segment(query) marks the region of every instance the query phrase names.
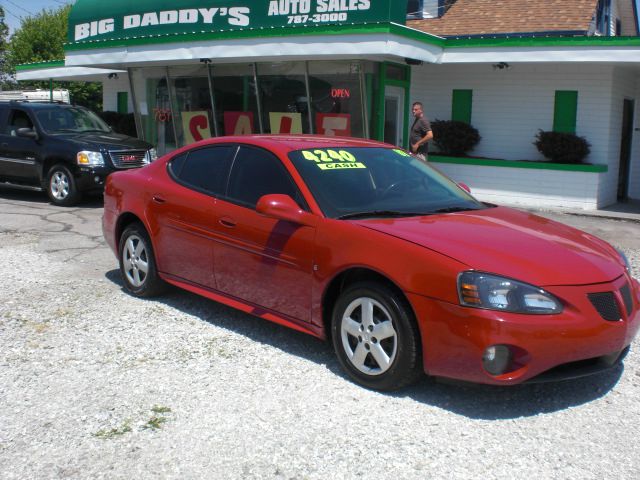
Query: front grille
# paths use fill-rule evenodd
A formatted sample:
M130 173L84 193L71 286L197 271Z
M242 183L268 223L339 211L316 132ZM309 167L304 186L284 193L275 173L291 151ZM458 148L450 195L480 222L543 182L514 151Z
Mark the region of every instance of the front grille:
M608 321L617 321L621 320L621 314L613 292L601 292L597 293L591 293L587 295L590 301L602 318Z
M109 154L115 168L121 169L138 168L146 165L146 156L147 152L144 150L133 150L129 151L110 151Z
M628 316L632 315L633 305L633 301L631 292L629 284L627 282L620 290L620 291Z

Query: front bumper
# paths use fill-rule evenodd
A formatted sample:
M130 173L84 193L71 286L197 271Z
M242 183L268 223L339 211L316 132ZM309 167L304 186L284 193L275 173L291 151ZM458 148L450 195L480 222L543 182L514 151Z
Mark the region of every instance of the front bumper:
M102 192L108 175L118 170L104 166L97 167L79 166L77 169L75 177L77 185L79 190L85 192Z
M583 366L590 363L603 368L614 365L624 356L624 350L631 344L640 327L640 284L626 274L610 283L570 287L545 287L545 290L553 294L564 302L564 312L556 315L525 315L463 307L409 293L409 299L414 307L418 320L422 339L424 370L429 375L487 384L507 385L539 380L544 381L545 377L555 380L580 376L579 372L571 368L572 364ZM512 369L500 375L491 375L483 367L483 353L492 345L508 345L515 353ZM615 321L605 321L586 295L612 291L621 317ZM632 305L630 313L620 292L626 283L630 286ZM594 373L602 368L592 368L582 372Z

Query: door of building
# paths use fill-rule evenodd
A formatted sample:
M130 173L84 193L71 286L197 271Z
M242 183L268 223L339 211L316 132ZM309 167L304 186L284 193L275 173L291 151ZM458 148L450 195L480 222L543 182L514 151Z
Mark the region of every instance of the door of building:
M626 200L628 196L629 176L630 172L631 152L633 129L634 107L634 101L629 99L625 99L623 109L622 131L621 142L619 171L617 197L619 201Z
M386 86L385 93L385 107L384 136L384 142L399 146L403 146L403 140L405 116L404 114L405 102L405 89L397 86Z

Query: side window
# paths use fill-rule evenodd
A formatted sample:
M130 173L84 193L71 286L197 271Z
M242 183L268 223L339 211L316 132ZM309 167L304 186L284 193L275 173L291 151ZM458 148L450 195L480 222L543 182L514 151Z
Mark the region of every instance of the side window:
M6 133L12 136L17 136L17 130L21 128L33 128L33 124L27 113L21 110L12 110L9 115L9 120Z
M231 162L233 158L233 154L238 147L231 145L224 145L222 146L214 146L196 149L175 158L170 162L169 168L174 177L181 183L207 193L216 194L223 194L225 187Z
M230 199L253 208L261 196L268 194L286 194L290 196L300 204L302 204L302 198L285 168L277 157L262 149L246 147L241 147L237 155L231 171L227 195Z

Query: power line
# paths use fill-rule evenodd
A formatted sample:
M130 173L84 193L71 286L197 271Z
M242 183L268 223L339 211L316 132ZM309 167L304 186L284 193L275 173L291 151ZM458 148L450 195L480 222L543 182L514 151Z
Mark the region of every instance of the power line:
M3 6L4 11L21 22L22 22L23 18L19 15L16 14L10 10L5 6L4 8Z
M33 12L30 11L17 4L11 0L5 0L9 3L15 7L29 14L29 15L33 15Z

